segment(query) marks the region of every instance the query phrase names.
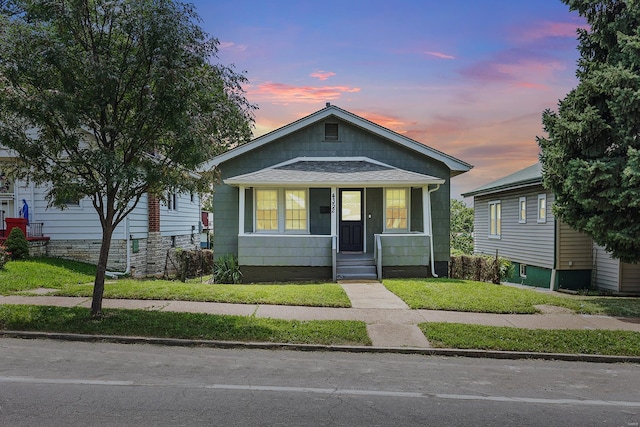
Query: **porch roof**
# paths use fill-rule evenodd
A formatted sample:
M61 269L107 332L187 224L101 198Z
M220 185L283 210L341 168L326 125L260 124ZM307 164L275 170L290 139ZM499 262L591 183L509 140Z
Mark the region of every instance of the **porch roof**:
M250 173L228 178L223 181L227 184L237 186L251 186L255 187L276 186L303 186L308 187L331 186L355 186L362 187L385 186L421 186L431 184L443 184L446 180L435 177L401 169L365 157L347 158L336 157L328 158L303 158L298 158Z

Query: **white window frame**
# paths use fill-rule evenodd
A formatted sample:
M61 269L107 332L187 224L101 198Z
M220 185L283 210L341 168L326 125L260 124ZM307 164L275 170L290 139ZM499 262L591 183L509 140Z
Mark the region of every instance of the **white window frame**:
M523 196L519 198L518 209L518 222L524 225L527 221L527 198Z
M547 213L546 194L539 194L538 196L537 207L537 222L540 223L546 223L547 221ZM543 216L540 212L544 212Z
M256 188L253 192L253 226L254 232L259 233L266 233L268 234L279 233L279 226L281 218L279 203L279 189L275 188ZM277 229L258 229L257 208L257 196L260 191L276 191L276 219Z
M383 217L384 232L396 233L399 232L408 232L410 229L411 220L410 216L411 212L410 199L410 188L406 187L385 187L383 192L384 196L383 205L383 209L384 213ZM405 204L407 212L407 219L406 228L387 228L387 190L405 190Z
M255 188L253 192L253 229L255 233L268 234L309 234L310 219L309 200L309 193L308 188L289 187L287 188ZM260 191L276 191L277 209L277 229L262 230L258 230L257 223L257 193ZM305 201L306 229L294 229L290 230L286 228L286 191L299 191L302 190L304 193Z
M525 264L519 264L519 276L523 278L526 278L527 276L526 269L527 271L527 265Z
M488 202L488 237L492 239L501 239L502 224L501 203L500 200L496 200ZM493 206L496 212L495 225L495 233L492 233L492 221L491 212Z
M176 193L170 192L169 193L167 199L167 203L166 203L168 212L169 211L178 211L178 197Z

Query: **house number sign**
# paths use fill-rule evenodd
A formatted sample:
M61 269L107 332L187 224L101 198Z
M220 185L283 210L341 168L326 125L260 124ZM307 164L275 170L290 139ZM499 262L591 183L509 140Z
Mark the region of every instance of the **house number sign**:
M335 213L336 209L336 196L335 192L332 192L331 197L331 214Z

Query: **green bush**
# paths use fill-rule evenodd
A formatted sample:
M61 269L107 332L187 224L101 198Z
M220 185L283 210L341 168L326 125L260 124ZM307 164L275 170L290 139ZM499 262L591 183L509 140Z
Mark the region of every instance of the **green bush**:
M29 257L29 245L24 233L20 228L14 227L11 231L5 243L8 252L10 252L12 260L18 260L25 259Z
M236 256L232 254L225 254L217 259L214 264L212 281L213 283L230 284L236 284L241 283L242 274L239 267L238 261Z

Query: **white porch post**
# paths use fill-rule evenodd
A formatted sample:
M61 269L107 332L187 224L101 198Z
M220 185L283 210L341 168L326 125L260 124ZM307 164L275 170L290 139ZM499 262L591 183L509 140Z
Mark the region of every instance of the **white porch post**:
M431 212L430 199L430 195L428 191L428 186L422 186L423 212L423 229L425 234L432 236L431 223Z
M242 236L245 232L245 223L244 218L245 220L245 187L240 185L239 190L239 210L238 219L239 227L238 234Z

